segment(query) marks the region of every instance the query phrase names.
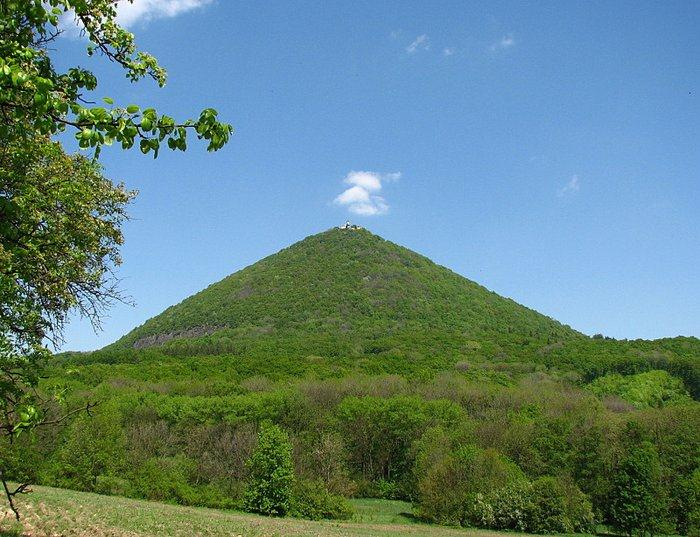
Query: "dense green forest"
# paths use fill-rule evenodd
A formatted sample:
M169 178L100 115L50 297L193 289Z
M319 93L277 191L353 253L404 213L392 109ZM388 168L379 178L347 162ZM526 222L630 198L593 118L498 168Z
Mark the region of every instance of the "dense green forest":
M78 413L53 427L34 431L2 449L5 464L14 479L101 493L314 518L347 517L352 513L344 497L374 497L409 500L414 503L416 516L436 523L535 532L592 532L600 522L623 534L652 533L699 534L700 520L700 340L688 337L651 341L619 341L597 336L590 338L484 288L412 252L364 231L331 230L308 238L229 277L169 309L100 352L59 354L52 360L40 390L54 395L55 416L96 401L92 414ZM288 491L284 497L268 498L271 489ZM272 489L265 476L274 475L277 483Z

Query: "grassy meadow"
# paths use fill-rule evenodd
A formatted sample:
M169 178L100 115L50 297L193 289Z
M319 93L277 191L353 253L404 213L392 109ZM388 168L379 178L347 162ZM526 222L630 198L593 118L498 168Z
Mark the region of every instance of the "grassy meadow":
M0 521L0 536L52 537L67 535L78 537L183 537L200 536L204 537L243 536L247 537L298 536L378 537L398 535L444 537L458 536L489 537L518 534L435 526L418 523L412 520L410 503L388 500L352 500L357 513L351 521L344 522L322 521L315 522L289 518L270 518L239 512L176 505L95 494L48 487L34 487L32 493L23 496L17 501L24 518L17 524L8 511Z

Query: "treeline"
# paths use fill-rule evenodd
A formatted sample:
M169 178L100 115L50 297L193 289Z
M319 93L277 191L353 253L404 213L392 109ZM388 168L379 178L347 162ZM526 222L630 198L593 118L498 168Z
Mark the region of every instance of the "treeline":
M261 376L274 380L312 376L316 378L339 378L355 374L373 375L394 374L410 379L426 379L446 370L458 370L468 380L508 384L514 376L539 371L550 371L568 375L570 380L585 384L611 373L630 375L660 369L682 380L692 397L700 401L700 339L684 337L655 340L616 340L601 338L576 338L565 341L554 339L519 339L517 350L490 342L465 341L460 334L441 335L434 338L418 331L407 339L405 334L366 339L328 334L291 333L232 339L226 330L200 338L175 340L163 346L144 349L111 348L90 353L65 353L57 357L55 376L62 376L65 369L74 369L84 382L94 385L113 377L123 377L149 381L177 379L210 379L213 370L217 380L225 379L235 384L250 377Z
M696 400L700 400L700 339L693 337L680 337L655 340L615 340L598 336L584 340L570 341L565 344L552 346L541 349L537 361L551 367L563 369L570 368L580 373L585 381L589 381L612 372L627 375L654 370L663 370L683 380L689 392Z
M254 471L261 445L290 457L282 466L289 475L286 513L315 518L350 516L344 497L376 497L412 500L418 517L438 523L534 532L589 532L602 522L622 533L664 533L697 534L700 524L700 405L689 398L682 385L662 371L618 383L614 377L591 389L574 386L567 377L537 371L520 375L505 385L471 380L459 371L424 380L385 375L274 382L261 376L238 381L210 378L236 389L226 394L193 395L177 382L153 381L113 377L93 387L69 376L47 382L44 389L70 386L69 406L87 400L101 401L92 417L83 414L57 428L42 429L1 450L13 479L91 491L203 506L252 509L251 490L270 490L263 485L272 471ZM626 400L614 392L617 388L635 393L635 401ZM272 426L277 432L263 439Z

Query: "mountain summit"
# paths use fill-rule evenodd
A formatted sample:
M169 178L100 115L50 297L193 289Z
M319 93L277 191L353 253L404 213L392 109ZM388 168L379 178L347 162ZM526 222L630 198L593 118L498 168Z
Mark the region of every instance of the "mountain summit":
M201 354L261 352L306 356L367 356L390 353L408 359L438 355L477 355L488 356L528 354L544 345L583 337L579 333L543 315L500 296L412 251L385 240L364 229L341 229L335 228L307 238L225 278L156 316L111 345L110 349L158 347Z

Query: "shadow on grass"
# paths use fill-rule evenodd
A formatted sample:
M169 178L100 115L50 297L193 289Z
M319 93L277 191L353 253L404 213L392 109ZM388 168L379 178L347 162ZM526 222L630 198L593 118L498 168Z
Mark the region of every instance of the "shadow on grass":
M410 512L401 512L397 515L409 520L412 523L420 523L424 524L428 522L424 519ZM0 537L2 537L1 533Z

